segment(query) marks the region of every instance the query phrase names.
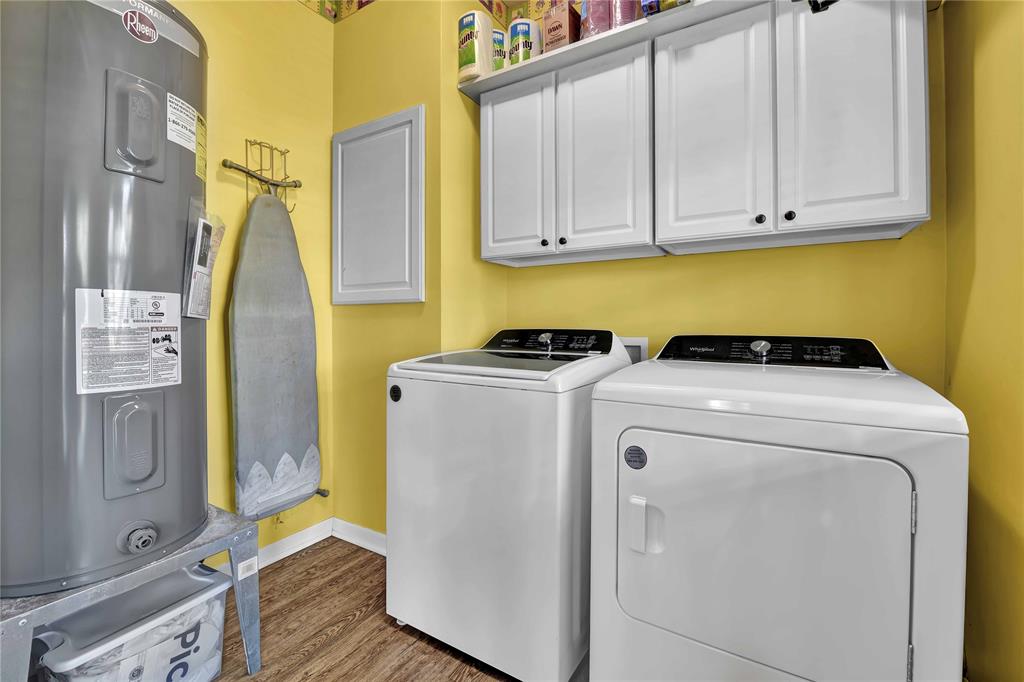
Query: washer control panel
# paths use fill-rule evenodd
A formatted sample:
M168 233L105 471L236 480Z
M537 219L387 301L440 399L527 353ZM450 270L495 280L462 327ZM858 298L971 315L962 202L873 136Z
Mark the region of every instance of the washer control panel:
M755 364L824 367L889 369L884 359L873 343L864 339L822 337L696 335L681 335L672 338L657 357L662 360L681 360Z
M509 350L567 353L606 354L611 351L613 334L606 330L574 329L511 329L498 332L483 346L483 350Z

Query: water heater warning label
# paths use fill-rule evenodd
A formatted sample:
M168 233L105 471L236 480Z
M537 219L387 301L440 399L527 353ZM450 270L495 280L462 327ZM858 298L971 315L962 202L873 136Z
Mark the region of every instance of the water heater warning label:
M76 360L77 394L85 394L127 389L144 389L181 383L180 294L142 291L103 289L76 289Z
M185 101L168 91L167 96L167 139L191 151L196 153L197 133L197 110ZM203 131L205 136L205 122ZM206 142L203 138L204 147Z
M168 91L167 96L167 139L195 153L195 175L206 183L207 143L207 128L205 118L193 107L184 100Z

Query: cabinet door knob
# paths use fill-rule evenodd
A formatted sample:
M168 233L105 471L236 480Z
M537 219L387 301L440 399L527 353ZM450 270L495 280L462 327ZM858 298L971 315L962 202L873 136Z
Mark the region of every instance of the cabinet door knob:
M785 212L783 217L788 221L793 221L796 217L796 212L791 210Z
M540 244L545 247L549 245L549 241L546 238L541 240Z
M567 239L564 237L560 237L558 241L558 242L560 245L564 245L567 243Z
M754 219L757 224L761 224L765 223L767 219L765 214L758 214Z

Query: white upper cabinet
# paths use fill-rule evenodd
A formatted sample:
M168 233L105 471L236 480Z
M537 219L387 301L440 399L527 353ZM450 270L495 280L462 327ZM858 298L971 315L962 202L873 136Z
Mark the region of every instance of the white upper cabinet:
M655 56L655 158L657 235L660 242L771 231L775 223L773 134L774 126L771 80L772 49L771 6L766 4L657 38Z
M571 45L480 80L481 106L482 258L515 266L835 242L898 238L930 216L926 18L924 0L843 0L814 15L805 0L709 0L684 5L618 30Z
M806 2L778 2L777 47L779 210L779 229L837 228L874 223L911 223L927 219L929 214L927 76L924 3L903 1L842 0L820 14L812 14Z
M653 243L651 212L652 194L651 183L650 44L646 42L558 71L556 91L556 189L558 251L564 252Z
M481 257L488 259L555 253L555 74L546 74L482 95L480 112L481 138Z

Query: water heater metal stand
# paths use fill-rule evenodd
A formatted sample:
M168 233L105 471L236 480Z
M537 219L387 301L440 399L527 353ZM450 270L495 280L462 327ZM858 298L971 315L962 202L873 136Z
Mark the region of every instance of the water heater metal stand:
M258 572L256 567L258 530L256 524L209 504L207 525L198 537L177 551L133 571L79 588L36 596L0 599L0 680L26 680L29 674L32 639L36 629L104 599L132 590L160 577L192 565L225 550L229 552L235 599L244 646L248 673L253 675L261 669Z

